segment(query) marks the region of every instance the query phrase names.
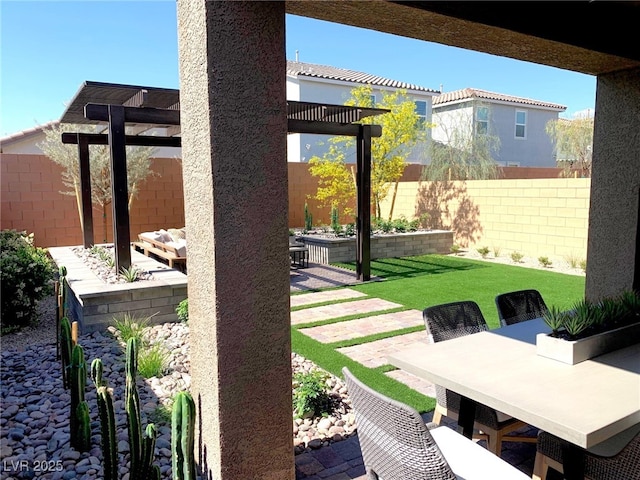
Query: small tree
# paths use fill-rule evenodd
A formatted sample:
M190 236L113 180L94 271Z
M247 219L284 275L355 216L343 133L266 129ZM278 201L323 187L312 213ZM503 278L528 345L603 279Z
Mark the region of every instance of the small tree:
M45 140L38 145L43 152L54 162L62 167L62 182L68 189L60 194L75 196L81 226L83 227L83 220L81 212L81 190L78 153L77 146L72 144L63 144L61 138L62 132L75 132L94 133L94 126L67 124L58 124L44 130ZM91 194L93 203L101 207L103 220L103 241L106 242L107 234L106 216L107 208L112 199L109 146L91 145L90 151ZM151 158L155 151L154 147L131 147L126 147L127 159L128 199L129 208L137 195L141 184L151 175L155 174L151 169Z
M498 177L498 166L492 154L500 148L500 138L492 134L488 107L476 102L470 109L453 112L446 112L446 117L435 127L437 132L434 136L437 140L432 143L431 163L424 168L424 177L428 180L434 181L457 180L493 179ZM478 109L484 109L486 119L480 127L476 119Z
M392 93L383 93L382 100L374 105L373 98L373 88L369 85L354 88L344 105L368 108L376 107L390 109L390 113L363 119L361 123L382 125L382 136L371 140L371 191L378 218L380 214L380 204L387 196L392 186L397 184L404 171L406 160L412 148L420 141L425 139L425 129L431 126L422 122L416 112L414 102L409 98L404 90L398 90ZM321 157L314 157L309 161L311 175L320 177L318 191L315 198L327 206L341 206L346 215L351 211L346 207L346 202L355 196L355 166L345 162L346 152L355 148L355 138L339 136L331 139L329 150ZM389 218L394 214L391 209Z
M588 115L582 115L570 120L566 119L551 120L547 123L546 128L547 133L555 144L557 163L565 168L565 175L570 175L572 171L579 170L585 177L590 177L591 173L594 118Z

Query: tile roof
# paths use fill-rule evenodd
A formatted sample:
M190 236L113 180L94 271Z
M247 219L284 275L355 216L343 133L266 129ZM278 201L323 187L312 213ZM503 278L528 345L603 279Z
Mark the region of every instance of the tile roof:
M287 76L303 76L326 79L381 86L439 94L439 91L416 85L361 72L330 66L321 65L292 61L287 61Z
M563 105L526 98L513 96L471 88L463 89L444 93L433 98L433 104L434 108L440 105L463 101L463 100L480 99L492 101L496 101L522 104L546 108L550 108L564 111L567 107Z
M60 121L56 120L55 121L51 121L44 124L29 128L7 136L0 138L0 144L6 144L16 142L35 134L37 134L46 129L50 127L58 126L59 122Z

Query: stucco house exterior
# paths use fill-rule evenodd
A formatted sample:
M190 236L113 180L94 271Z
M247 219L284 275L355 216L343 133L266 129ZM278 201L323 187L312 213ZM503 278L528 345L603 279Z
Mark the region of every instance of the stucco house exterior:
M443 93L433 99L433 121L435 125L432 132L432 139L447 144L454 130L466 130L469 135L493 135L499 139L499 146L493 155L500 166L556 167L556 161L553 142L546 132L547 121L558 119L558 114L566 110L565 106L547 102L497 93L471 88Z
M296 61L287 61L286 90L288 100L301 101L341 105L351 96L351 91L358 86L368 85L372 87L376 102L380 102L384 92L394 92L400 89L405 90L408 97L416 103L416 111L425 123L430 123L432 116L432 99L441 92L425 87L357 71L329 66L313 64ZM307 162L312 156L321 156L327 149L327 141L331 136L303 134L289 134L287 140L288 162ZM407 159L408 163L427 163L431 129L426 128L427 141L415 146ZM347 161L355 161L355 150L352 155L347 155Z

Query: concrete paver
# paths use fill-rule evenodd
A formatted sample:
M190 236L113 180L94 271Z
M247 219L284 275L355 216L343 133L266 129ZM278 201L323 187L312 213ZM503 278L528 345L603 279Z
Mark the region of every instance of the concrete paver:
M308 305L330 301L343 300L367 296L366 294L349 288L342 288L344 289L328 290L306 293L298 295L294 295L290 297L290 306L293 307Z
M423 324L422 316L422 312L415 310L407 310L405 311L382 314L369 317L303 329L299 330L306 335L314 339L323 343L331 343L344 340L348 340L378 333L388 332L410 327L418 326Z
M402 335L348 347L339 348L337 351L348 356L352 359L370 368L375 368L383 365L388 364L387 357L402 350L408 345L420 342L426 345L429 343L426 331L421 331Z
M361 313L366 313L385 310L401 307L403 305L376 298L368 298L366 299L321 306L291 312L291 321L292 325L331 319Z

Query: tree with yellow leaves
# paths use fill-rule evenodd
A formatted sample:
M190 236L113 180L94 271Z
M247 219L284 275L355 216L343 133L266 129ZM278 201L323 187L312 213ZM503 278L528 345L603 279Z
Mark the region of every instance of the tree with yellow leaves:
M414 146L426 138L426 128L431 128L416 113L415 104L408 96L404 90L397 90L393 92L383 92L381 101L374 104L372 86L367 85L354 88L344 105L368 108L379 108L390 109L389 113L363 119L360 123L382 125L382 137L372 138L371 153L371 188L372 200L376 209L377 217L381 217L380 204L394 187L394 200L397 189L397 183L403 174L406 164L406 159ZM324 206L341 207L346 214L350 213L345 207L348 200L355 197L356 188L355 181L355 165L346 163L347 151L352 151L355 146L355 138L339 136L329 140L330 146L327 152L321 157L312 157L309 162L311 175L319 177L319 185L315 198ZM393 213L393 201L388 218L391 220Z

